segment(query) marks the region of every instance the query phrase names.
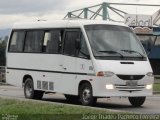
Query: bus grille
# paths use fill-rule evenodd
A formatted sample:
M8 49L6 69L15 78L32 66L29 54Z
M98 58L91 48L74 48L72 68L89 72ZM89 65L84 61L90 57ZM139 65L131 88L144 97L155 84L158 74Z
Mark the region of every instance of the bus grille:
M138 80L142 79L145 75L117 75L120 79L125 80Z
M143 85L131 86L123 85L115 85L116 88L120 91L132 92L135 91L143 91L141 90L145 88L145 86Z

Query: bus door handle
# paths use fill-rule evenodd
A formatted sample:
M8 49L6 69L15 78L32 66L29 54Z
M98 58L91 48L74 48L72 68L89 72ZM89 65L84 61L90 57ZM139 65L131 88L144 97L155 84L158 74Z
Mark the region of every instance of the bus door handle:
M68 69L63 67L64 70L66 70Z
M66 70L68 69L62 66L64 65L58 65L61 67L65 70Z

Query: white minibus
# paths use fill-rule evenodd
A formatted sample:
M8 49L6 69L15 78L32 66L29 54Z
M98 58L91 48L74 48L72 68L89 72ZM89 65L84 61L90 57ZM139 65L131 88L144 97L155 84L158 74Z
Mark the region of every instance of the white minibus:
M84 105L92 105L96 102L97 98L114 97L127 97L133 106L141 106L144 102L147 96L152 96L152 87L154 79L151 67L146 54L142 45L130 28L124 24L97 20L60 20L58 21L40 21L28 23L18 23L14 25L9 39L6 56L7 57L6 68L6 77L7 83L24 88L24 94L27 99L41 99L45 93L60 93L64 94L67 100L79 100Z

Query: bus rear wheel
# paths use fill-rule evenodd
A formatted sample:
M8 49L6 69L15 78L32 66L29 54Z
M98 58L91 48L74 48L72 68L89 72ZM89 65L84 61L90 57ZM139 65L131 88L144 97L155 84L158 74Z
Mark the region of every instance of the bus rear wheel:
M146 97L128 97L130 103L135 107L140 107L142 104L143 106L143 104L145 101Z
M27 78L24 84L24 92L25 98L30 99L42 99L44 92L42 91L34 90L33 80L31 78Z
M83 83L80 87L79 94L81 103L83 104L81 105L90 106L96 103L97 99L98 98L93 97L93 94L91 85L88 83Z

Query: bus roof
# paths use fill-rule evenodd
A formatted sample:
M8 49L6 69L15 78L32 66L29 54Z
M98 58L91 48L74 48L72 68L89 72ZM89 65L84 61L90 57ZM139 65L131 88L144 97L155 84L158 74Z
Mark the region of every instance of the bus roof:
M99 20L84 20L78 19L80 20L61 20L47 21L43 21L27 22L22 22L16 23L13 25L13 29L31 29L46 28L75 28L79 27L78 28L85 25L100 24L116 25L119 26L128 26L122 23L114 22Z

